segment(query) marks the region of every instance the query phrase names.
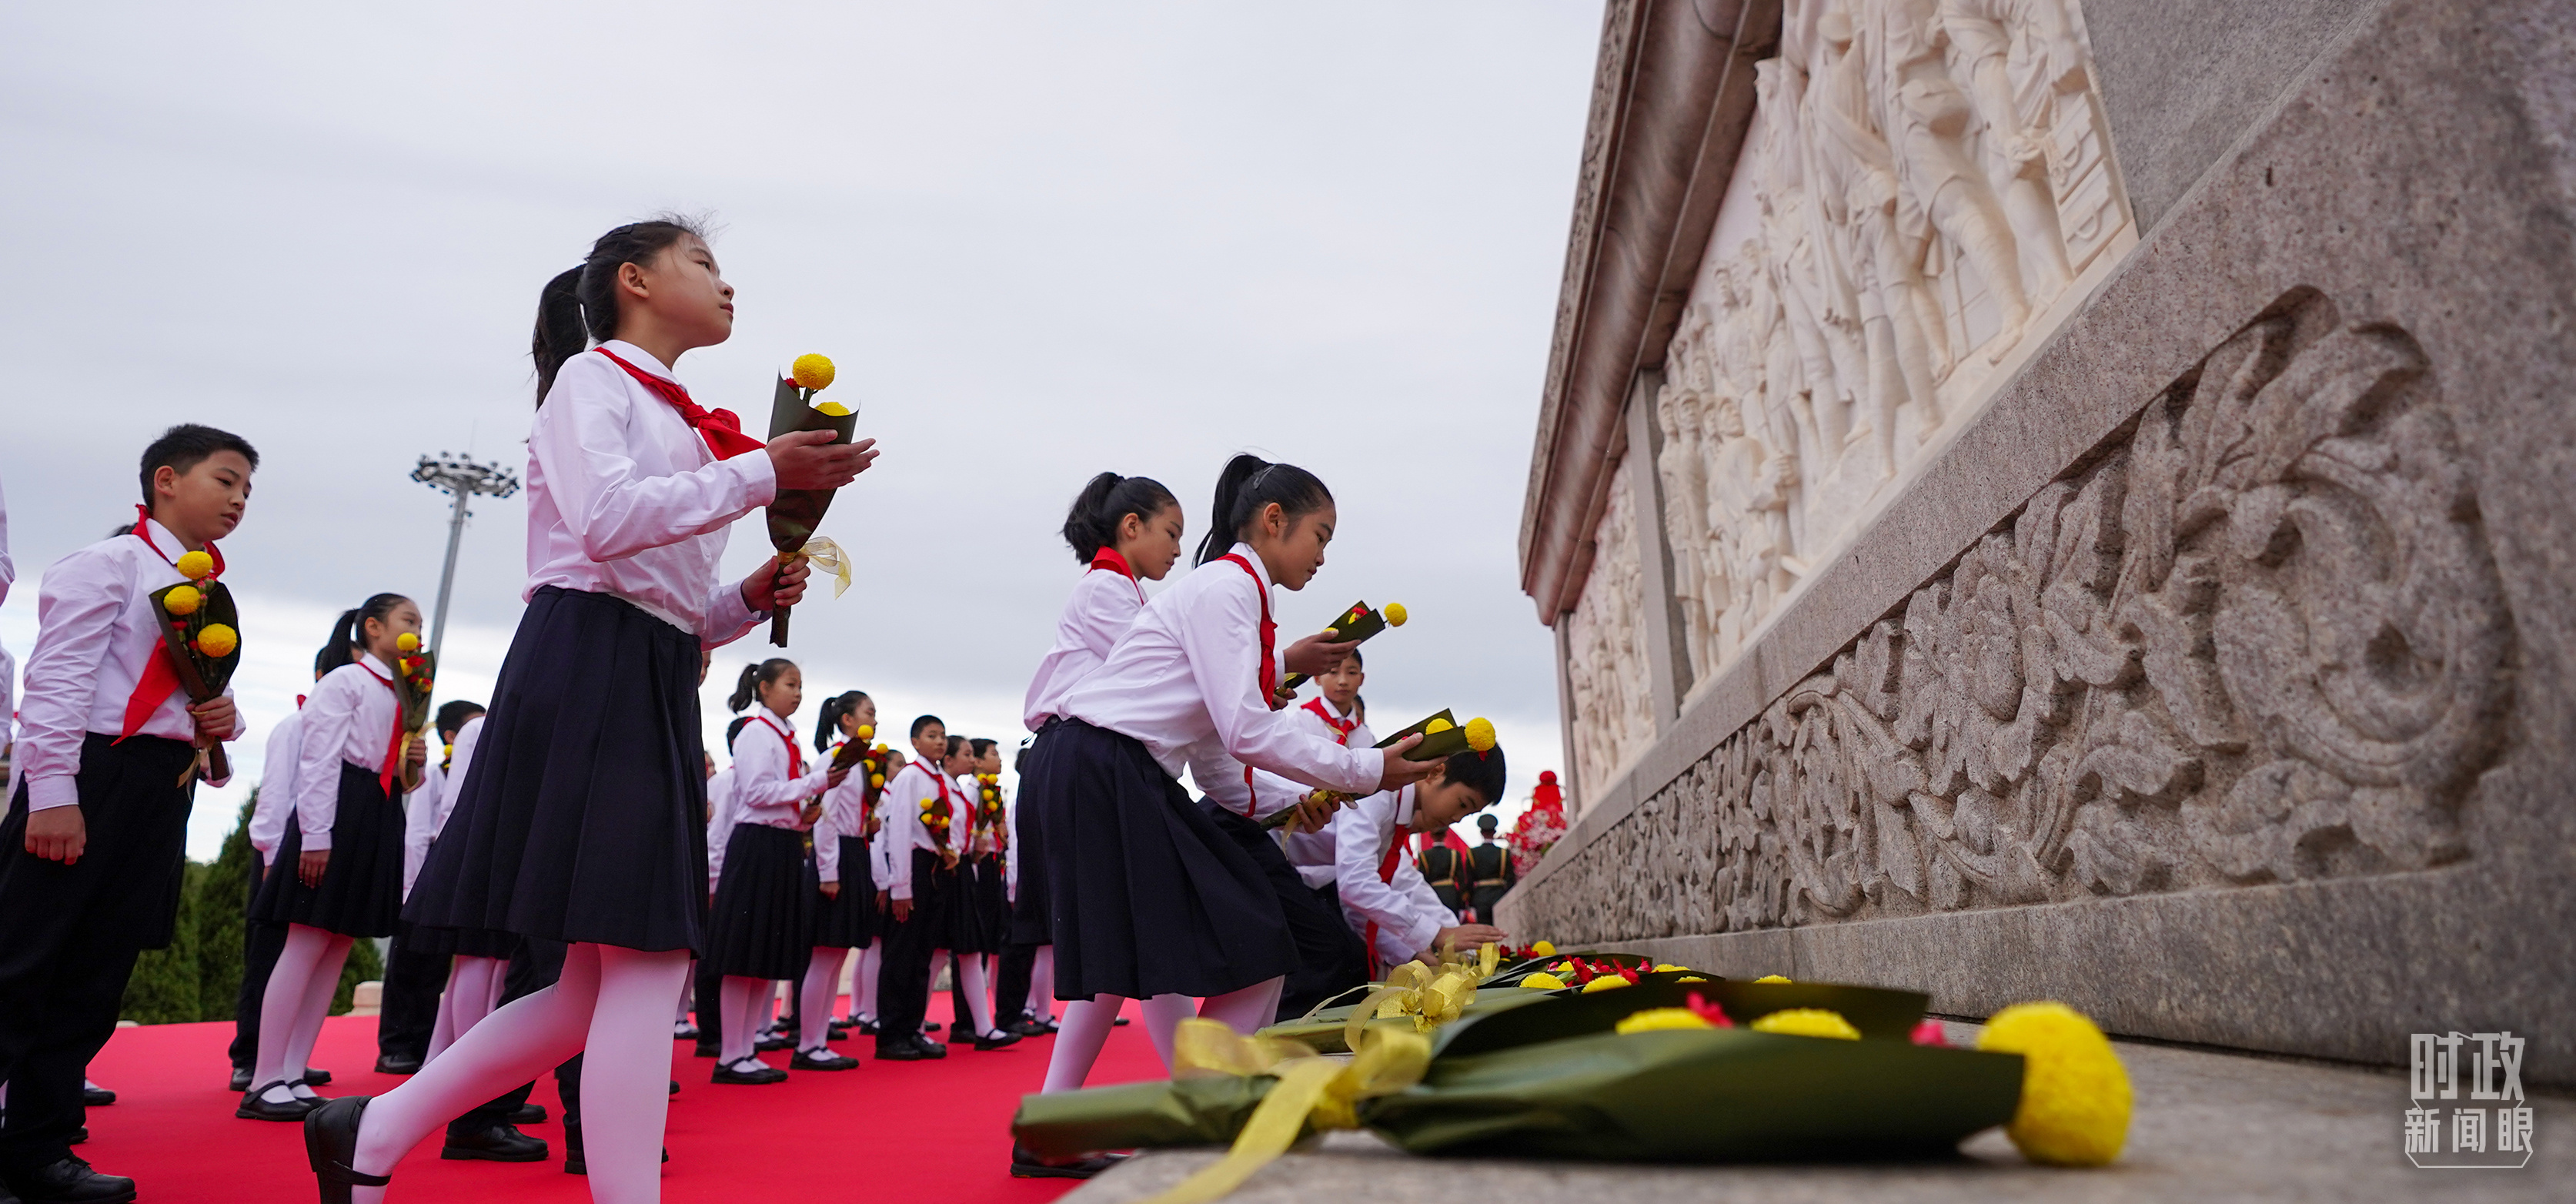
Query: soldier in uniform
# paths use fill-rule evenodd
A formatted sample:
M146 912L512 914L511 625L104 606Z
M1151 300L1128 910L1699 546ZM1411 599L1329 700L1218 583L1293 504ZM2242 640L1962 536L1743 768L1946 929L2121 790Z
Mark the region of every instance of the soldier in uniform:
M1464 889L1466 857L1451 832L1445 829L1439 833L1422 837L1424 844L1417 861L1422 876L1445 906L1454 914L1460 914L1466 905L1466 893Z
M1468 896L1478 922L1492 923L1493 907L1508 891L1517 879L1508 850L1497 841L1498 820L1491 814L1478 816L1478 826L1484 841L1468 852L1469 876Z

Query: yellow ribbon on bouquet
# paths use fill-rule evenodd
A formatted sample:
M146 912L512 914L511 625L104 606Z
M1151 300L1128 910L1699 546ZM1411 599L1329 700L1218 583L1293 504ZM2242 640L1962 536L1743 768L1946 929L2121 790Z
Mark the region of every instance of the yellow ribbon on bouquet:
M800 559L810 561L816 569L833 577L835 581L834 598L840 597L852 583L852 559L841 546L829 537L811 537L797 552L777 554L777 562L782 568Z
M1174 1040L1175 1077L1274 1075L1278 1079L1240 1131L1226 1156L1145 1204L1207 1204L1224 1196L1289 1148L1310 1123L1318 1131L1359 1128L1356 1107L1361 1100L1404 1091L1422 1080L1430 1059L1430 1043L1416 1032L1374 1031L1349 1063L1313 1055L1295 1041L1240 1036L1220 1022L1195 1018L1182 1021Z

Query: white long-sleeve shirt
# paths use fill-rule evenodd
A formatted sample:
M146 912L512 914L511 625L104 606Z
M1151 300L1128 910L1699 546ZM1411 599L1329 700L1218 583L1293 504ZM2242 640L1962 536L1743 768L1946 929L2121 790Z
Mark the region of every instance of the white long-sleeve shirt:
M712 891L720 881L726 846L736 821L733 769L728 768L713 775L707 783L710 812L708 835L709 886Z
M76 804L82 744L87 733L122 735L126 707L152 658L160 655L161 622L149 594L185 579L172 565L184 546L157 521L145 520L138 534L117 536L84 547L55 562L43 575L38 604L39 634L25 667L17 771L27 784L31 811ZM135 734L192 742L196 731L185 690L173 690L151 713ZM245 731L238 721L229 739L239 740Z
M1383 773L1383 756L1375 749L1348 749L1309 735L1293 717L1268 708L1268 686L1260 678L1260 623L1268 610L1270 584L1257 554L1240 542L1232 549L1251 569L1220 559L1203 564L1147 603L1105 661L1065 695L1062 714L1139 740L1173 779L1207 754L1199 746L1306 784L1351 793L1374 791ZM1274 649L1274 672L1285 672L1276 663L1286 648ZM1201 790L1210 790L1213 783L1199 776Z
M824 795L824 809L813 830L813 842L820 881L830 883L840 881L840 843L843 836L865 839L867 770L863 764L854 764L840 785L828 788ZM819 759L827 766L829 753Z
M1038 666L1024 698L1024 722L1029 731L1035 732L1061 711L1063 699L1081 680L1101 665L1146 603L1141 584L1131 577L1114 551L1094 560L1074 588L1059 617L1054 643Z
M249 841L267 865L282 841L288 820L294 809L302 745L303 717L300 698L297 711L289 716L272 731L264 747L263 777L246 832Z
M1298 704L1294 707L1292 717L1300 721L1311 734L1351 748L1371 748L1377 739L1364 720L1357 719L1357 705L1349 712L1343 712L1329 700L1319 696ZM1333 721L1349 722L1351 726L1347 734L1333 727Z
M742 728L734 743L733 785L735 821L803 831L806 825L801 814L806 801L826 790L829 762L804 762L793 724L758 703L751 710L752 721ZM801 774L792 772L799 765L807 771Z
M295 760L295 827L304 833L305 853L331 848L331 823L340 817L340 767L344 762L372 773L384 773L386 760L393 755L394 720L402 713L402 698L394 692L393 672L371 652L364 652L357 660L333 670L313 685L313 696L304 701L304 743ZM395 788L400 790L403 779L396 777Z
M16 660L4 646L0 646L0 753L8 753L14 736L15 716L14 693L16 678ZM15 576L14 563L9 550L5 493L0 493L0 605L4 605ZM8 793L4 797L14 797L15 781L8 782Z
M926 767L923 761L907 763L888 784L883 796L883 818L878 840L883 849L880 862L885 872L877 884L888 891L890 899L911 899L914 895L912 876L913 849L939 851L941 847L931 830L921 822L920 801L944 795L951 804L950 833L962 830L970 803L940 771Z
M1365 933L1371 920L1378 926L1375 954L1388 966L1412 959L1431 947L1441 929L1456 924L1456 919L1421 876L1417 864L1397 847L1409 832L1416 805L1416 787L1410 786L1358 800L1339 812L1326 830L1334 843L1334 877L1342 907L1355 932ZM1392 878L1380 880L1390 849L1395 849Z
M404 895L406 900L430 847L454 810L483 727L484 713L470 716L455 735L444 764L433 760L425 769L422 787L409 795L406 817Z
M767 616L749 611L736 588L718 579L718 569L731 522L776 497L774 469L766 454L746 454L719 460L675 408L595 350L565 362L538 412L529 441L528 581L524 598L546 585L616 595L716 647L738 638ZM610 341L604 347L644 372L676 381L655 357L628 342Z

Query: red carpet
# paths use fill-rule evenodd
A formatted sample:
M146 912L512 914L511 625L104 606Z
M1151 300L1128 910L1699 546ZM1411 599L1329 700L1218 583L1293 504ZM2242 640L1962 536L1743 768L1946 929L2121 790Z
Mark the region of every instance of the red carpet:
M872 1038L852 1038L834 1046L867 1062L855 1072L794 1074L785 1084L760 1087L711 1085L712 1059L695 1059L689 1043L675 1041L673 1067L682 1091L670 1101L665 1201L890 1199L959 1204L1030 1204L1054 1200L1076 1182L1009 1178L1008 1122L1021 1095L1040 1086L1053 1039L1025 1040L1007 1049L982 1053L957 1045L945 1061L875 1063ZM304 1160L300 1125L235 1119L236 1095L224 1090L229 1022L122 1028L91 1067L92 1079L119 1092L119 1103L89 1110L90 1141L75 1151L106 1171L137 1178L142 1201L309 1201L315 1189ZM532 1097L549 1108L550 1122L526 1129L554 1146L548 1162L516 1164L440 1160L435 1134L397 1168L392 1198L416 1201L588 1202L584 1178L562 1172L560 1110L550 1075ZM401 1080L374 1074L376 1020L369 1016L328 1020L314 1061L335 1073L323 1095L380 1094ZM1099 1084L1163 1077L1141 1024L1116 1029L1090 1081ZM945 1022L948 995L934 997L932 1019ZM764 1055L784 1068L788 1053Z

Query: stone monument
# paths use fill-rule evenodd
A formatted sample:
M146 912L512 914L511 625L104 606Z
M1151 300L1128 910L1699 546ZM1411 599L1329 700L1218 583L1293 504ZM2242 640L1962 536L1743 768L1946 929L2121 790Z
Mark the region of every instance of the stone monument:
M1523 583L1557 636L1572 828L1501 907L1516 934L1658 952L1718 971L1913 986L1959 1017L2030 998L2063 998L2121 1034L2376 1063L2404 1063L2409 1032L2504 1028L2531 1035L2527 1078L2576 1083L2576 670L2576 339L2576 8L2528 0L2462 7L2423 0L1611 0L1608 10L1522 533Z

